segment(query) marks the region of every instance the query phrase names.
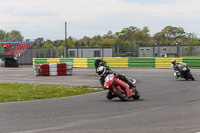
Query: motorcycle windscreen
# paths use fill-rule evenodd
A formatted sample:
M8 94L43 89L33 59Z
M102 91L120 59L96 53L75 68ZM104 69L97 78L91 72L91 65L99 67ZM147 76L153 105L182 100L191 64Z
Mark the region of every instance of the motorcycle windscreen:
M109 82L110 78L111 78L112 74L108 74L110 75L107 75L105 79L105 83Z

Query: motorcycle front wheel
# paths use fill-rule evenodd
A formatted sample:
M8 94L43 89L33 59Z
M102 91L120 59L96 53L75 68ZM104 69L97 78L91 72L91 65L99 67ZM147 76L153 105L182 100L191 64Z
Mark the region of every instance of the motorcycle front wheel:
M113 91L114 94L123 101L127 101L128 99L128 98L125 92L122 92L122 93L116 88L114 88Z
M133 99L138 100L140 98L140 94L138 90L135 89L135 96L134 94Z

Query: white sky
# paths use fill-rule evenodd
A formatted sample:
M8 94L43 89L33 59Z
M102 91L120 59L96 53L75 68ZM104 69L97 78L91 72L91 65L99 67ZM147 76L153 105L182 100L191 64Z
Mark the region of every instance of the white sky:
M61 39L65 39L65 22L67 22L67 37L71 36L80 39L85 36L92 37L96 35L105 35L110 29L113 33L119 32L124 28L131 26L135 26L139 28L143 28L145 26L149 27L151 35L161 31L165 27L169 25L184 28L185 31L191 33L196 33L200 39L200 0L0 0L0 30L5 30L3 31L9 32L12 30L16 30L20 31L23 36L27 39L35 39L42 36L45 40L48 39L52 40Z

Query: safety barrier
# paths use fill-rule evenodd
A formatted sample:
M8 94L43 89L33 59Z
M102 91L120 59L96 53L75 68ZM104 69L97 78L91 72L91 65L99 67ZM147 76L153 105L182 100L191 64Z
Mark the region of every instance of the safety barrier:
M47 63L47 58L33 58L33 65L36 64Z
M55 76L68 75L72 75L73 65L73 63L71 62L61 62L57 63L46 63L38 64L34 64L34 75L37 76Z
M74 58L73 61L73 67L83 68L87 68L88 66L88 59L86 58Z
M107 62L110 67L115 67L128 68L128 58L103 58L103 60Z
M47 63L56 63L60 62L60 58L47 58Z
M200 58L173 58L150 57L144 58L146 57L132 57L128 58L100 58L103 60L107 62L111 69L116 67L121 68L171 68L171 63L172 59L174 59L181 62L187 63L190 68L200 68ZM73 67L82 68L94 68L95 66L94 67L95 58L33 58L33 64L44 63L50 63L67 62L71 62L73 63Z
M131 57L133 58L129 58L128 63L128 67L131 68L154 68L155 66L155 58L145 58L141 57L137 58Z
M187 64L189 64L187 65L191 68L200 68L200 58L183 58L183 62Z
M172 62L171 64L172 60L173 59L177 60L175 61L183 62L182 59L183 58L155 58L155 68L171 68L171 67Z
M95 60L95 58L88 58L88 63L87 61L88 67L89 68L95 68L94 64ZM100 57L100 59L101 59L101 58Z

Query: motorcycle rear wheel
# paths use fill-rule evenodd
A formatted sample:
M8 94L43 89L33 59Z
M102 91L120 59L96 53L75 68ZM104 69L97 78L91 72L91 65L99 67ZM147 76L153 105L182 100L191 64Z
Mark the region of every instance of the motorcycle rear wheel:
M125 92L121 93L117 88L114 88L113 91L114 94L123 101L127 101L128 99L128 98Z
M189 71L188 76L188 78L192 80L193 82L195 80L191 73Z

